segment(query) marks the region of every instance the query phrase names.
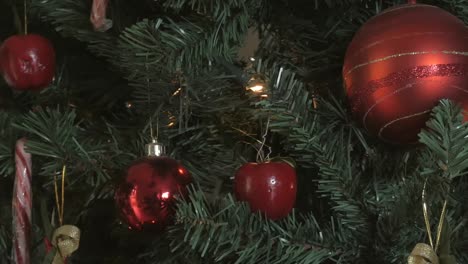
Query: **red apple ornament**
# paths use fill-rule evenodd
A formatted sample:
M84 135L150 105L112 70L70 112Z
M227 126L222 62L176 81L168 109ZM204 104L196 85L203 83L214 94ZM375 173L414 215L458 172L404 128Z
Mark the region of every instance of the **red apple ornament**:
M259 211L263 213L269 218L273 220L277 220L286 217L292 210L294 206L296 197L297 187L296 173L294 168L286 162L267 162L265 163L248 163L243 165L237 172L235 176L234 185L236 198L241 201L246 201L253 212Z
M18 90L40 90L46 87L52 82L55 72L55 51L50 41L44 37L34 34L18 35L9 37L0 47L0 71L8 85Z
M148 149L153 151L149 151L148 156L140 159L133 163L128 169L122 183L118 187L115 192L115 199L117 207L123 220L129 225L129 229L145 231L162 231L173 222L176 206L176 197L187 193L187 186L191 181L191 177L187 170L176 160L168 157L163 156L162 145L154 143L149 145Z

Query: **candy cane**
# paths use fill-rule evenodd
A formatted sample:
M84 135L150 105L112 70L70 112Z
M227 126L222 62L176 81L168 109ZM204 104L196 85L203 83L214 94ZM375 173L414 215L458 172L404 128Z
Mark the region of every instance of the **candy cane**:
M93 0L91 12L90 16L90 20L95 30L98 31L102 32L106 31L112 27L112 20L106 18L106 14L108 2L110 0Z
M31 169L32 163L30 154L25 152L24 146L26 139L22 138L16 142L15 156L16 172L14 185L12 205L13 227L12 259L14 264L29 264L30 262L31 221L32 200L31 185Z

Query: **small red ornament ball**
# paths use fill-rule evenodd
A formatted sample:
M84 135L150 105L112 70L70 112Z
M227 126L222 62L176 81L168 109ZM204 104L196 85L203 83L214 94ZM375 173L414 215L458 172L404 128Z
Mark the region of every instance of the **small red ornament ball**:
M456 101L468 111L468 30L461 20L449 13L434 6L419 4L406 4L386 10L371 19L357 32L347 50L344 63L343 74L346 90L354 114L369 133L391 143L404 144L417 142L418 134L428 120L431 109L442 99L450 99Z
M287 163L283 162L269 162L267 163L248 163L243 165L236 173L234 183L235 195L238 200L247 202L253 212L259 211L265 214L269 219L276 220L286 217L292 210L295 204L297 188L296 175L295 169Z
M0 47L0 71L8 85L18 90L40 90L46 87L52 82L55 72L55 52L51 42L47 39L41 36L32 34L26 35L17 35L10 37L4 41Z
M176 197L180 195L187 195L187 190L186 186L192 181L190 174L178 161L168 157L145 157L133 163L128 169L123 181L115 192L115 197L116 205L123 220L129 225L129 229L136 230L148 231L152 230L159 231L163 230L172 223L176 208Z

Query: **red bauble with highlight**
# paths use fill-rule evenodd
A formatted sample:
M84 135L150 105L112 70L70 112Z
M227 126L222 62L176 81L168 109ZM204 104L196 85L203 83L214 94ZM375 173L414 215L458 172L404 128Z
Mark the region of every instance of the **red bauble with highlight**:
M187 194L187 186L192 180L190 175L186 169L177 161L168 157L157 157L156 156L142 158L131 165L127 171L124 180L116 190L115 195L115 199L117 207L123 220L129 225L129 229L145 231L162 231L173 222L176 208L176 197Z
M295 204L297 188L297 182L295 169L286 162L268 162L266 163L248 163L243 165L237 172L235 176L234 185L235 196L238 200L247 202L253 212L263 212L269 219L276 220L286 217L292 210Z
M15 35L5 40L0 47L0 71L8 85L17 90L40 90L48 86L52 81L54 77L56 64L55 59L55 51L50 41L42 36L33 34L26 35Z
M369 20L357 33L348 48L345 58L343 73L346 89L353 112L369 133L378 137L387 142L399 144L417 143L418 134L428 120L430 111L442 99L450 99L459 103L468 111L468 30L463 22L448 12L434 6L419 4L407 4L388 9Z

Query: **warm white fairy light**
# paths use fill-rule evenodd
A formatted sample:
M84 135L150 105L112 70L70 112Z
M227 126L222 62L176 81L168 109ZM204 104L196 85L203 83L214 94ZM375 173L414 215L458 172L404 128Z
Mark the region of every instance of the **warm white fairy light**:
M252 87L247 88L250 89L252 92L257 93L263 92L264 88L264 86L262 85L256 85Z
M268 97L267 92L267 83L263 75L257 74L252 75L252 76L247 84L246 89L258 95L263 98Z

